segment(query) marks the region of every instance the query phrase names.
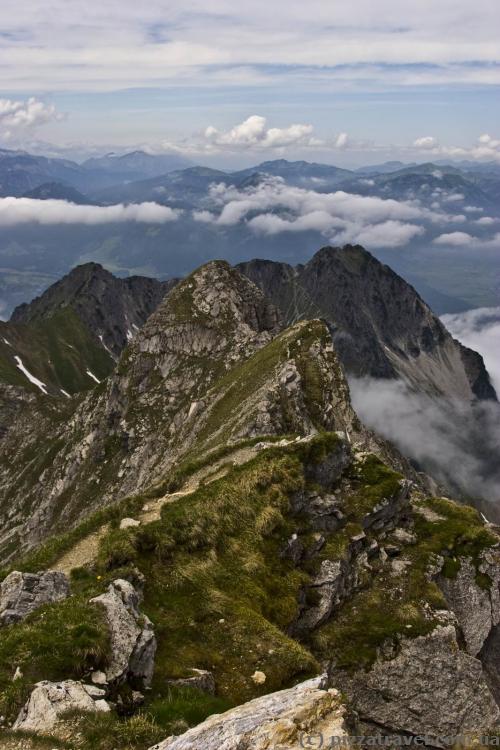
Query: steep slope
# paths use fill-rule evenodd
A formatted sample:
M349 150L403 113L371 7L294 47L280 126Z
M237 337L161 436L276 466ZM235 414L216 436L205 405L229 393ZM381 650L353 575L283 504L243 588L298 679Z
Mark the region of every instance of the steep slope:
M96 263L89 263L75 268L67 275L30 303L21 305L14 310L11 318L11 322L28 324L48 318L63 309L71 308L82 322L114 357L118 356L136 331L142 326L164 297L177 282L176 280L163 281L137 276L118 278Z
M348 245L342 248L323 247L305 266L293 267L270 261L252 261L238 265L239 269L255 282L280 308L289 322L315 314L324 317L331 330L336 350L347 372L354 375L388 378L401 377L424 392L467 400L478 398L494 399L495 395L481 357L454 340L412 287L386 266L382 264L361 247Z
M111 355L91 333L71 307L57 310L53 315L28 324L7 322L0 322L0 381L5 384L18 386L28 390L56 396L68 396L89 389L106 377L113 370L114 361Z

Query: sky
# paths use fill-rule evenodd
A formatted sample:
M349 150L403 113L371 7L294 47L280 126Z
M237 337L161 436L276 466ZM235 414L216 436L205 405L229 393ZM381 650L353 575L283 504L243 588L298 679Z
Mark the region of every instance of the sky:
M2 0L0 23L0 148L18 148L81 159L92 154L141 148L155 152L180 152L196 163L239 167L272 157L303 158L347 166L375 163L394 158L406 161L450 158L500 161L500 6L496 0L420 0L416 3L402 3L398 0L295 0L255 1L245 4L227 0L149 0L145 4L126 0Z

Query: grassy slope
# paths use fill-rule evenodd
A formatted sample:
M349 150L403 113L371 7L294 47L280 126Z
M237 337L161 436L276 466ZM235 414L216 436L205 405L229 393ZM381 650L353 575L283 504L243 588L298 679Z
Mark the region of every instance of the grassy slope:
M15 355L19 356L27 370L44 383L52 393L60 395L61 388L71 394L94 387L95 381L86 372L87 368L100 380L109 374L114 365L112 358L96 341L71 308L66 308L54 314L51 318L28 325L0 322L0 380L5 383L21 386L38 393L41 391L16 367Z

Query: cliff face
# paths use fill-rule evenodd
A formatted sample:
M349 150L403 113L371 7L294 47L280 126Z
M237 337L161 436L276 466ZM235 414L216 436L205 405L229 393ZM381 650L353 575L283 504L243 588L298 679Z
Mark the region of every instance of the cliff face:
M310 317L323 317L328 323L338 355L347 372L354 375L381 378L402 377L417 389L428 393L468 400L475 398L495 399L495 395L481 357L467 350L455 341L413 288L390 269L378 261L361 247L348 245L342 248L323 247L305 266L294 267L270 261L251 261L238 266L240 270L257 284L282 311L287 322Z

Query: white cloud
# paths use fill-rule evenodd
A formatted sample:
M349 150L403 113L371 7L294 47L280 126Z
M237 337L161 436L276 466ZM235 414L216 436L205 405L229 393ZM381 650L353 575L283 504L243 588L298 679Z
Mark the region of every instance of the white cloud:
M226 132L222 132L210 125L205 131L205 137L209 143L219 147L226 147L230 149L254 148L259 149L281 149L288 146L295 145L309 146L318 144L317 140L311 138L313 127L307 124L293 124L284 128L268 128L266 118L258 115L252 115Z
M59 120L63 118L54 105L45 103L33 97L25 101L6 99L0 99L0 128L3 132L3 137L9 139L16 135L21 131L32 130L50 122Z
M500 396L500 306L490 308L478 308L461 313L444 315L441 319L450 332L465 345L477 351L482 355L496 391Z
M347 193L343 191L331 193L321 193L311 190L287 185L282 178L269 177L257 185L243 190L223 184L213 184L209 191L208 201L211 205L211 210L197 211L192 214L195 221L212 223L221 226L232 226L244 222L254 232L270 235L287 232L317 231L321 233L330 241L338 243L357 242L373 248L385 247L393 248L405 245L412 239L424 233L425 229L419 222L426 220L433 222L439 219L447 222L451 218L444 214L434 214L416 204Z
M488 134L484 134L479 136L475 145L471 147L453 146L440 145L436 138L430 136L417 139L412 146L420 150L424 150L429 154L454 158L467 159L481 161L493 161L500 162L500 139L494 138Z
M434 244L441 245L445 245L462 246L469 245L476 239L469 234L464 232L456 231L458 232L445 233L440 235L433 240Z
M345 149L348 147L349 143L349 137L347 133L343 132L339 134L335 140L335 147L339 149Z
M438 144L437 138L430 136L425 136L416 139L413 143L413 146L418 149L427 150L436 148Z
M34 223L42 225L71 224L98 225L119 222L162 223L177 220L178 212L168 207L151 202L136 204L104 206L77 205L61 200L41 200L9 197L0 199L0 226L13 226L21 224Z

